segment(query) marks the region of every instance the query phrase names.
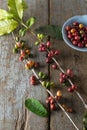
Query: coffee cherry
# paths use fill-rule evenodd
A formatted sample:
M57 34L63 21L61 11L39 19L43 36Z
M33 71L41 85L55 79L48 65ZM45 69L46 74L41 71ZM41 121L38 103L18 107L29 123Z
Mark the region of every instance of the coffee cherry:
M79 28L81 29L85 26L83 24L79 24Z
M70 26L66 26L65 30L66 28L66 31L68 31L72 28Z
M73 92L73 90L71 86L69 89L68 87L68 92Z
M18 42L15 44L19 47L21 47L21 43L19 42Z
M55 104L51 104L50 106L51 110L55 110Z
M71 77L73 77L73 73L72 69L67 69L66 74Z
M21 55L19 58L19 61L23 61L24 59Z
M60 83L64 83L65 80L61 77L59 79Z
M60 53L59 49L58 51L57 49L54 53L54 55L59 55Z
M74 91L75 90L77 89L77 86L73 84L71 87Z
M73 22L72 26L73 25L74 26L78 26L80 24L77 22Z
M53 64L52 67L53 69L57 69L57 65L55 64Z
M51 99L50 102L50 104L54 104L54 99Z
M46 81L42 81L42 86L45 87L46 87Z
M46 63L50 63L51 59L47 57L46 59Z
M30 83L32 85L36 85L36 84L35 80L31 80Z
M34 75L30 77L30 81L35 80L36 80L36 75L35 77Z
M51 42L49 41L46 43L47 47L50 47L51 46Z
M62 97L62 93L59 89L56 94L58 97Z

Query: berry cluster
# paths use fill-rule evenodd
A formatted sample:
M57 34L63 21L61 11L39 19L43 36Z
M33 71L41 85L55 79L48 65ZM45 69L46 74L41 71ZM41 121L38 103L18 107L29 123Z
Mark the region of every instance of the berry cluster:
M16 41L14 48L13 49L14 54L15 53L19 53L20 54L19 59L19 61L26 61L25 66L26 69L30 69L34 68L39 67L40 64L34 61L29 59L29 58L33 57L32 56L31 52L28 46L27 45L26 43L25 45L25 41Z
M55 56L60 54L60 51L58 50L54 50L50 48L51 46L51 42L49 41L48 40L46 44L42 43L40 43L38 51L39 50L41 52L47 52L46 61L46 63L51 63L52 62L52 58ZM57 69L57 65L55 64L53 64L52 67L53 69Z
M56 103L58 103L60 104L62 108L64 108L64 110L70 113L74 112L73 111L71 107L69 107L65 104L61 103L61 105L59 102L61 102L60 98L61 100L62 98L62 92L59 90L58 90L55 96L55 98L51 93L50 91L51 96L50 96L46 99L46 103L49 104L50 104L50 109L52 110L56 110L58 104Z
M68 39L70 40L73 45L83 48L81 47L87 47L87 27L84 27L86 26L81 23L75 22L73 22L72 25L66 26L65 30L66 29Z
M56 108L56 101L59 101L61 99L62 95L61 91L59 90L58 90L55 97L50 96L46 99L46 103L49 104L50 104L50 108L51 110L55 110Z
M73 73L71 69L67 69L66 73L60 72L60 78L59 79L60 83L65 83L66 79L67 81L68 79L73 77ZM73 84L70 85L72 86L68 88L68 92L74 92L72 91L77 90L77 86Z
M34 75L30 77L30 84L32 85L36 85L37 84L37 80L36 75L35 77Z

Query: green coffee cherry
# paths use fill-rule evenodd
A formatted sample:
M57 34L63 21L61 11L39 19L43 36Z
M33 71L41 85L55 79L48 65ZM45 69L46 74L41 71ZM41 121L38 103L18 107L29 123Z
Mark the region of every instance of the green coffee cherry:
M19 37L17 37L15 38L16 42L19 42Z
M55 83L54 82L50 82L50 87L55 87Z
M45 74L43 74L41 78L44 80L45 79L47 79L47 75Z
M40 44L41 43L37 41L34 43L36 46Z
M43 40L44 39L44 35L42 34L37 34L37 36L39 40Z
M19 45L15 44L15 49L18 49L18 46Z
M40 73L38 74L41 79L43 75L43 73L42 72L38 72Z
M46 81L43 81L42 84L43 87L46 87Z
M18 53L18 49L17 48L13 48L13 53Z
M50 82L47 82L46 84L46 88L49 88L50 86Z

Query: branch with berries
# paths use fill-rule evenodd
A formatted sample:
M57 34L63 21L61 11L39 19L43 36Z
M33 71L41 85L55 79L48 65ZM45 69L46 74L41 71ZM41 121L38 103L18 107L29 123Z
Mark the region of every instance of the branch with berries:
M59 63L56 59L55 56L60 54L60 51L58 50L53 50L51 47L51 42L49 41L45 42L47 43L41 42L40 42L38 46L39 46L39 49L37 49L41 52L46 52L47 53L46 62L46 63L53 64L51 66L53 69L60 70L60 75L59 82L62 84L63 83L67 84L66 83L67 80L71 86L71 87L66 86L66 85L64 86L68 87L68 92L75 92L83 104L86 109L87 109L87 105L81 95L77 90L77 86L71 81L71 78L74 76L73 73L72 69L67 69L67 71L65 72L62 67L61 67Z
M21 56L19 56L19 61L23 61L25 64L25 68L32 71L34 75L30 77L30 84L32 85L36 85L38 81L42 86L43 87L45 87L48 94L50 95L46 101L47 104L51 103L50 104L50 109L53 110L54 110L58 107L63 111L68 118L75 128L76 130L80 130L79 129L71 118L68 114L67 112L71 112L70 113L72 112L72 108L69 108L65 105L60 103L60 99L62 98L62 93L59 89L57 92L55 96L53 96L53 95L49 89L50 87L54 87L56 85L54 84L56 83L47 81L47 78L48 76L42 72L39 72L38 75L35 71L35 67L36 68L40 66L40 64L35 62L36 61L30 60L31 56L31 53L28 46L26 45L24 41L20 41L16 40L18 38L13 37L15 38L16 42L15 40L16 43L13 49L14 54L15 53L17 53ZM58 52L57 50L55 54L58 54ZM25 102L28 100L27 98ZM13 33L12 35L14 36ZM43 116L42 114L41 116ZM35 114L35 111L34 112Z

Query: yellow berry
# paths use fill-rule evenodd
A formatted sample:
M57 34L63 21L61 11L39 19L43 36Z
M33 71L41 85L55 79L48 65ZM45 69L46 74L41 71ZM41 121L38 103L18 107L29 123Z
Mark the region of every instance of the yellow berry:
M59 90L58 90L56 95L59 97L61 97L62 96L62 92Z
M85 26L83 24L79 24L79 28L81 29Z
M75 28L71 29L71 31L69 32L74 33L77 31L74 29Z

